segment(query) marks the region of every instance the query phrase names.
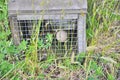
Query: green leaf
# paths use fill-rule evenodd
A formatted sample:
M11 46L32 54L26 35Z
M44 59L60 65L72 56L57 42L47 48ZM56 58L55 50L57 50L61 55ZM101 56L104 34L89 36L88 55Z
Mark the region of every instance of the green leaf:
M112 74L108 74L107 80L116 80L114 76Z
M98 63L92 60L91 62L91 66L90 69L95 70L97 70L99 66L96 64Z
M7 50L7 54L14 54L18 52L15 46L13 45L10 46L6 48L8 49L5 50Z
M95 72L96 75L101 76L104 74L101 67L98 67Z
M48 33L47 33L46 37L48 43L49 41L51 43L53 39L53 35Z
M89 76L88 79L89 80L95 80L94 77Z
M76 56L76 60L80 62L81 64L83 62L85 57L85 53L80 53Z
M3 58L6 56L4 54L0 53L0 61L4 59Z
M37 79L44 80L45 79L45 75L43 74L39 74L39 77L38 75Z
M27 47L27 42L24 40L23 40L18 47L18 50L21 51L25 50Z
M9 71L9 70L13 68L11 67L14 66L7 61L3 61L0 65L0 70L3 75ZM0 74L0 76L1 76L1 75Z

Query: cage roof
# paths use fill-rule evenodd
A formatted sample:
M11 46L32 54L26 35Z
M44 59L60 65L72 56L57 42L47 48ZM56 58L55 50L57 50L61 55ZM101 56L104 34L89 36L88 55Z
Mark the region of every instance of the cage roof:
M86 12L87 6L87 0L9 0L8 7L9 13L19 12L24 11L24 12L37 11L43 11L41 10L50 11L58 11L62 10L66 11L70 11L71 13L73 12L75 13L80 11L76 11L78 10L84 10L82 11Z

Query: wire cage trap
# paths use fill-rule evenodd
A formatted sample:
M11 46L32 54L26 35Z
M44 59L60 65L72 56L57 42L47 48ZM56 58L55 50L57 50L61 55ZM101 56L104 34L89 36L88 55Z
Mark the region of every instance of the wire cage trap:
M32 35L33 29L34 24L37 24L40 19L42 21L40 26L39 33L39 37L40 41L42 39L44 44L45 42L46 44L46 36L49 34L53 35L52 45L51 46L51 50L55 53L64 53L68 52L73 51L76 53L85 52L86 44L86 19L87 5L87 1L85 0L69 0L65 1L57 0L51 1L53 0L45 0L47 1L41 0L34 0L36 1L30 0L9 0L9 5L8 3L9 9L9 17L11 30L13 39L15 44L18 45L23 40L30 41ZM44 6L42 3L45 3ZM43 5L41 7L40 3L41 4ZM44 12L44 14L41 13ZM42 20L41 18L42 16Z

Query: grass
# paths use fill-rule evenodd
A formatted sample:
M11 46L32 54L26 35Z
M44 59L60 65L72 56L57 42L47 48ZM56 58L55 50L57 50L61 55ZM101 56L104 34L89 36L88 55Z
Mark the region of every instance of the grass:
M120 21L118 2L114 0L88 0L88 4L87 25L87 45L88 43L87 52L83 53L76 55L75 56L73 52L71 56L67 56L71 54L70 53L66 56L62 57L59 57L54 54L51 53L50 49L52 37L52 35L48 34L47 39L47 44L43 44L41 40L39 42L38 39L38 33L41 22L40 20L38 25L34 25L35 32L32 34L36 33L36 34L32 36L31 41L29 46L26 41L22 41L19 46L15 46L11 37L11 33L8 25L7 4L7 0L1 0L0 5L0 80L48 80L74 80L78 79L83 80L116 80L117 78L117 72L120 67L120 58L119 60L120 55L118 51L117 53L117 47L119 51L120 45L120 38L115 34L118 34L119 30L120 24L116 25L117 21ZM38 53L37 49L39 48L40 50L45 48L47 49L49 53L45 61L39 61L37 58ZM24 55L26 56L24 61ZM74 58L76 59L74 62Z

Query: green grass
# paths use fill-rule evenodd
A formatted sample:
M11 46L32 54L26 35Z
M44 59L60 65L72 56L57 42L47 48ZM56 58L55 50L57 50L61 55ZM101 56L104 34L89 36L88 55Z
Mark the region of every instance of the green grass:
M41 21L40 21L38 25L34 25L33 27L37 27L33 33L37 33L36 34L32 36L31 41L29 46L26 41L22 41L19 46L15 46L11 37L11 33L8 24L8 23L7 0L1 0L0 3L0 80L24 80L22 79L31 80L43 80L47 79L52 80L56 80L56 78L51 78L58 76L57 80L70 80L68 79L74 80L75 78L83 80L116 80L117 78L117 71L119 67L120 69L120 54L113 52L109 52L109 50L113 50L111 48L120 43L120 39L116 39L116 32L117 32L119 28L118 29L114 29L115 24L114 26L115 21L119 21L120 20L120 16L118 14L114 14L115 12L119 12L119 9L116 7L120 6L116 4L119 4L114 0L88 0L88 4L87 23L87 45L88 43L87 51L86 53L82 53L77 55L76 56L74 52L71 56L67 56L72 53L70 53L66 56L62 57L59 57L54 54L52 54L49 47L51 46L52 35L48 34L46 37L48 42L45 44L42 43L42 40L38 40L38 34ZM37 58L37 48L42 49L47 49L49 53L46 60L40 62ZM22 60L24 56L23 56L25 52L25 60ZM109 32L112 28L113 32ZM75 62L74 58L76 58Z

